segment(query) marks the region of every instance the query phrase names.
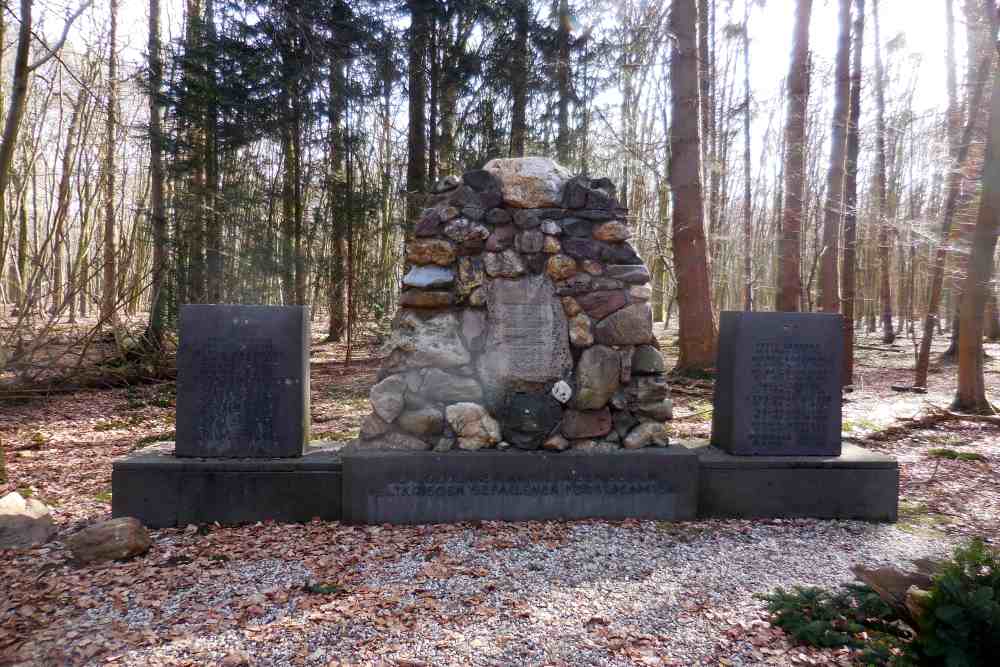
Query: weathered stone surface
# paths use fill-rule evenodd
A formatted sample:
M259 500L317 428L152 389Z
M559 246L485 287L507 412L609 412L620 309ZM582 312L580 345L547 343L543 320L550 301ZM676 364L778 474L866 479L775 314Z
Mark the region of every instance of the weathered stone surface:
M519 255L512 250L506 250L499 253L491 253L489 252L484 254L484 262L487 274L491 277L514 278L525 274L525 267Z
M606 267L605 276L616 279L626 283L635 284L644 284L649 282L650 276L648 269L642 265L610 265Z
M596 345L585 350L578 361L575 374L577 388L573 406L578 410L594 410L604 407L618 388L620 379L620 357L617 351L603 345Z
M460 214L459 208L452 206L448 206L438 209L441 223L446 223L457 218Z
M624 289L627 286L621 281L602 276L595 276L592 281L591 286L593 291L607 291Z
M577 299L578 303L589 316L596 320L600 320L625 306L628 301L627 295L624 291L618 290L610 291L596 291L581 295Z
M547 254L558 254L561 250L561 245L558 239L553 236L545 235L542 251Z
M541 225L541 218L535 210L522 210L513 211L513 222L516 227L525 230L537 228Z
M57 531L47 506L33 498L25 499L17 492L12 492L0 498L0 549L27 549L47 543L53 538Z
M476 352L482 351L485 346L486 326L486 316L482 311L465 309L462 313L462 334L467 346L471 351Z
M543 442L542 448L548 451L564 451L570 448L571 444L566 438L559 434L554 434Z
M446 287L452 285L454 281L454 273L451 269L435 266L413 266L403 279L404 286L424 289L431 288Z
M468 296L475 289L483 284L486 278L484 264L482 259L477 257L461 257L458 262L458 273L456 287L457 293L462 296Z
M660 422L671 420L673 416L672 410L673 406L671 399L663 399L663 400L647 403L643 403L633 406L632 411L641 418Z
M599 262L592 260L583 260L582 266L585 272L593 276L601 276L604 272L604 265Z
M444 233L448 238L457 243L462 244L471 241L477 241L484 242L490 237L490 232L488 228L478 223L463 218L459 218L447 224L444 228Z
M526 253L536 253L541 252L544 246L545 238L544 234L538 230L526 230L517 235L516 240L516 247L519 252Z
M442 308L450 306L454 303L455 297L451 291L443 290L430 290L410 289L402 292L400 299L400 305L404 307L421 308Z
M513 246L516 229L513 225L505 224L500 224L494 230L486 242L485 249L490 252L498 252L512 247Z
M592 277L587 274L577 273L576 275L557 283L557 294L561 296L575 296L590 291L592 281Z
M567 218L561 222L563 233L571 237L586 239L592 239L594 226L593 222L576 218Z
M528 271L534 275L542 274L546 268L546 263L549 256L542 253L526 253L521 255L523 263Z
M648 303L638 303L624 307L600 321L595 327L595 339L602 344L611 345L637 345L648 343L652 337L652 312Z
M572 387L565 380L560 380L554 384L551 391L551 395L561 404L566 404L572 396Z
M382 435L389 430L390 425L382 419L376 413L371 413L362 420L360 431L361 438L365 440L370 440Z
M369 399L374 410L383 421L391 423L397 419L405 404L405 394L407 387L406 378L402 375L393 375L384 379L372 387L369 394Z
M456 441L455 437L445 436L437 440L433 448L434 452L444 452L452 450L456 446Z
M487 295L484 287L478 287L469 295L468 300L469 305L473 307L484 307L486 304Z
M463 174L462 181L476 191L479 192L495 190L500 190L502 184L493 173L485 169L469 170Z
M609 264L628 265L641 265L642 261L631 245L627 242L621 243L607 244L603 252L602 259Z
M561 297L561 302L567 317L573 317L582 312L582 308L574 297L570 296Z
M666 446L670 443L666 427L662 423L656 422L645 422L635 426L624 439L623 444L626 449L638 449L650 446Z
M563 435L570 439L602 437L611 431L612 425L611 413L608 407L600 410L585 411L569 410L564 411L561 429Z
M652 293L652 288L648 285L632 285L629 290L629 294L631 302L646 301L650 300Z
M139 520L131 517L121 517L92 525L70 536L65 543L76 561L83 563L89 563L101 561L122 560L146 553L151 545L151 540L147 531Z
M431 192L435 194L440 194L445 192L449 192L457 188L462 183L456 175L448 175L434 184L431 189Z
M514 280L495 279L489 283L487 302L487 341L485 351L480 358L478 369L491 408L497 409L501 406L508 391L524 383L549 383L564 378L572 368L572 358L569 347L566 320L560 303L555 297L552 284L545 276L529 276Z
M638 425L639 421L631 412L625 410L616 410L613 415L613 424L614 430L621 439L625 438L634 426Z
M607 454L614 453L620 449L618 444L603 440L587 439L581 439L573 441L572 446L573 451L585 452L593 454Z
M564 187L563 198L563 206L572 209L582 208L586 206L587 198L587 192L590 186L589 179L583 176L577 176L567 182Z
M438 235L441 231L442 221L439 209L429 209L424 212L422 216L415 226L414 231L415 236L420 237L430 237Z
M537 208L561 205L563 184L572 177L568 170L548 158L534 157L524 158L504 158L491 160L484 166L485 170L494 174L499 178L504 201L510 205L522 208Z
M567 215L567 211L563 208L557 207L553 207L547 208L538 209L539 216L544 220L561 220Z
M541 225L541 230L544 234L556 236L562 233L562 227L558 222L551 220L544 220Z
M457 435L457 443L459 448L469 450L477 450L495 445L500 442L501 436L499 424L487 411L484 407L478 404L469 402L450 404L446 409L446 416L448 423Z
M571 344L575 347L588 347L594 343L594 339L591 319L584 313L580 313L569 320L569 337Z
M616 217L616 213L609 210L599 209L584 209L575 211L576 216L594 221L608 221L612 220Z
M649 403L662 400L670 396L669 385L666 378L662 375L648 375L646 376L635 376L626 389L626 393L629 398L630 404L637 403Z
M432 445L417 437L401 432L392 431L365 443L366 448L408 451L425 451L431 449Z
M468 364L472 358L459 337L460 324L457 316L452 313L439 313L428 317L422 316L411 310L403 309L398 314L393 324L392 332L385 348L388 354L397 358L400 363L415 367L429 366L446 367Z
M489 190L479 193L480 201L480 205L485 209L490 210L500 206L503 202L502 194L498 191Z
M633 347L629 346L621 346L617 348L619 354L621 363L620 382L624 387L630 383L632 375L632 367Z
M608 179L596 179L591 182L591 187L587 190L586 208L593 210L613 210L620 209L620 206L614 195L614 187Z
M557 254L550 257L547 262L546 272L553 280L558 281L565 280L574 276L577 271L577 265L575 260L565 255Z
M489 210L486 215L486 222L493 225L504 225L509 223L513 220L510 212L502 208L495 208Z
M469 220L478 222L484 220L486 213L486 209L476 206L466 206L462 208L462 215Z
M506 404L499 415L502 426L502 438L520 449L531 450L538 449L546 438L558 425L562 415L561 405L547 392L541 390L529 392L513 392L508 395Z
M589 238L584 238L571 236L563 238L562 242L562 246L565 253L577 259L584 260L588 259L593 260L601 260L606 259L610 252L607 246L602 242Z
M632 359L632 367L633 373L639 375L663 373L666 369L662 354L655 348L650 345L641 345L636 347Z
M441 266L447 266L455 261L455 251L453 245L447 241L440 239L419 239L409 242L407 249L407 260L412 263L421 265L434 264Z
M444 419L441 411L433 407L425 407L415 410L403 412L397 420L398 426L408 433L420 437L439 434L443 431Z
M424 397L428 400L445 404L466 401L479 401L482 397L482 388L474 377L462 377L451 374L436 368L428 368L422 373L420 385L415 394Z
M610 402L611 406L618 410L623 410L627 409L628 403L628 397L625 391L622 389L615 393Z
M631 230L626 224L619 221L611 221L597 225L593 230L593 237L598 240L603 241L615 242L628 240L631 236Z
M461 209L467 206L484 207L481 198L481 194L465 184L454 190L450 196L450 202L459 209Z

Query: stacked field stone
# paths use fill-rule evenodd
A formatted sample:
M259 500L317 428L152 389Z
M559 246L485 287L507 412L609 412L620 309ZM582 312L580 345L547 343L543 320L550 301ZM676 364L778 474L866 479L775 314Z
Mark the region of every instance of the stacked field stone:
M387 348L388 355L370 395L373 412L362 424L361 445L367 448L429 450L508 448L552 450L638 448L668 444L665 425L672 413L664 363L652 333L649 272L628 242L631 232L610 180L574 176L552 161L544 158L494 159L483 168L439 182L407 246L403 291Z

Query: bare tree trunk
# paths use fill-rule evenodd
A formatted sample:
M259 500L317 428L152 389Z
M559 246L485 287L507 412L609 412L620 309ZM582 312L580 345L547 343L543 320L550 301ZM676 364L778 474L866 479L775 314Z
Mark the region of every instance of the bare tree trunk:
M805 126L808 100L810 71L809 58L809 24L813 0L798 0L793 47L788 79L788 105L785 129L785 198L780 245L780 268L777 310L792 312L799 310L802 286L800 273L801 255L801 232L805 190Z
M530 17L530 7L529 0L520 0L516 6L515 25L515 38L514 42L511 84L512 94L511 127L510 152L511 157L523 157L525 154L527 127L526 115L527 101L528 61L528 36Z
M752 238L752 195L751 172L751 110L749 42L749 22L750 0L744 0L743 51L744 81L744 110L743 119L744 141L744 199L743 206L744 266L744 310L749 311L754 310L754 300L752 274L753 247Z
M844 365L842 381L845 386L853 384L854 356L854 328L855 320L857 221L857 179L860 138L859 129L861 112L862 58L864 26L865 0L856 0L857 13L854 25L854 42L848 122L844 185L844 248L841 273L841 298L845 344Z
M328 304L330 317L328 331L328 340L338 342L342 339L346 320L345 264L347 249L344 231L343 201L344 137L343 121L346 90L345 89L344 64L341 58L335 56L331 61L330 90L330 130L329 221L332 231L332 246L330 256ZM386 80L384 84L389 87L390 81ZM391 70L386 74L391 77Z
M983 362L983 339L985 314L994 267L994 258L1000 226L1000 71L994 73L990 109L988 140L982 179L982 191L979 211L973 234L970 258L962 292L958 363L958 385L952 409L989 415L995 412L986 395Z
M408 52L409 58L409 113L407 179L407 219L404 223L409 230L420 212L427 186L427 143L425 119L426 85L425 66L427 54L427 36L429 29L428 10L425 0L406 0L411 16Z
M63 299L64 291L64 270L67 239L66 225L70 206L70 180L76 164L76 152L87 91L85 87L81 86L73 105L70 123L67 133L62 162L61 175L57 197L57 208L54 217L54 240L52 257L53 265L52 292L52 312L58 317L64 305Z
M679 308L680 346L678 370L695 371L714 367L716 359L717 331L712 310L705 229L701 159L699 74L698 57L698 14L695 0L673 0L670 21L671 32L674 36L670 65L672 121L670 135L670 161L669 172L673 203L673 246Z
M840 311L839 278L838 268L840 227L843 214L843 189L846 152L846 140L850 95L850 64L851 0L840 0L840 30L836 55L835 94L831 134L831 151L826 190L827 195L824 216L821 267L819 276L820 306L824 312L835 313Z
M884 98L885 74L882 58L882 48L880 40L879 0L873 0L873 21L875 33L876 99L876 140L875 185L877 216L879 228L878 236L879 284L879 298L881 302L881 318L883 330L882 342L888 344L895 341L891 288L891 270L890 253L891 247L889 223L886 214L886 181L885 102Z
M568 0L559 0L558 25L556 38L557 42L557 57L556 72L558 91L558 124L557 147L557 162L569 167L571 153L570 148L569 116L570 86L570 20Z
M205 194L206 208L204 212L205 218L205 277L206 301L210 303L220 303L223 299L223 265L222 234L219 189L219 164L217 126L217 106L214 100L215 62L206 65L206 74L209 79L211 87L204 121L205 147ZM205 38L210 53L214 53L216 33L214 14L214 0L205 0Z
M104 324L111 324L115 315L117 296L116 238L115 211L115 162L114 157L116 145L117 117L117 56L116 49L118 0L110 0L110 20L108 74L108 96L106 112L104 174L105 180L103 262L102 304L100 317Z
M983 94L985 78L990 71L993 58L992 50L981 60L974 82L965 126L960 139L957 153L949 174L937 249L934 256L929 291L927 313L924 322L922 339L916 365L914 386L926 388L929 369L931 345L940 307L945 268L948 252L948 242L961 188L962 173L968 154L972 136ZM996 32L995 28L992 34L995 41Z
M1000 341L1000 307L998 307L998 300L995 290L991 288L986 312L985 337L991 341Z
M145 339L153 349L162 349L164 331L166 327L166 300L167 225L165 205L165 181L163 160L162 107L160 98L163 81L163 69L160 32L160 0L149 0L149 21L148 52L150 76L149 85L149 117L151 203L150 220L152 229L153 247L150 314Z

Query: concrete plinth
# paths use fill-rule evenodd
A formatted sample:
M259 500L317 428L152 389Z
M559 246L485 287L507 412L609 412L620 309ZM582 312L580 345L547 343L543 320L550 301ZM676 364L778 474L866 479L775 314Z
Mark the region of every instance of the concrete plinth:
M353 523L386 523L401 524L442 523L477 520L563 520L583 518L689 520L697 515L698 455L678 446L660 449L598 453L568 451L560 453L515 451L497 452L475 452L453 451L440 453L345 449L343 453L344 520Z
M684 444L699 457L700 471L698 514L704 518L786 518L855 519L893 522L897 521L899 470L897 461L890 457L845 443L840 456L832 457L798 456L736 456L701 441Z
M178 458L167 448L141 452L114 462L112 479L112 512L115 517L128 516L135 517L148 527L157 528L216 522L225 525L271 520L279 522L305 522L317 517L326 520L338 520L341 515L341 462L339 456L327 447L309 447L303 457L275 459L243 458L228 459Z

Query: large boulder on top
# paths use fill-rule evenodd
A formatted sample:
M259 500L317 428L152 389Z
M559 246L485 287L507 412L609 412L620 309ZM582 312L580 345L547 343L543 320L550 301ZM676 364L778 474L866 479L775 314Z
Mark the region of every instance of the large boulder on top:
M500 182L504 203L519 208L535 208L558 207L562 202L562 186L573 176L569 171L549 158L536 157L502 158L492 160L485 165L484 169L494 174Z

